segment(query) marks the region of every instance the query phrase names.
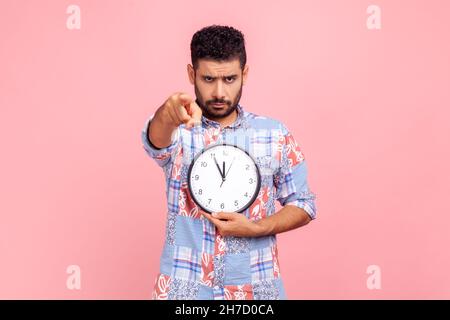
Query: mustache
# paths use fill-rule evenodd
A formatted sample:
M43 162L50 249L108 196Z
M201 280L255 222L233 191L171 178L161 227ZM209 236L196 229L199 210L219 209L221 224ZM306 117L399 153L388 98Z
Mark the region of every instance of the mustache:
M222 100L211 100L206 102L208 103L206 104L225 104L230 105L231 102Z

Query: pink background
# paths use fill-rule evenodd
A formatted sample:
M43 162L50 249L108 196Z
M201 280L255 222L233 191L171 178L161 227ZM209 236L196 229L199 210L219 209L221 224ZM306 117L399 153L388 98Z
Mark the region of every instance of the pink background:
M307 226L278 236L281 271L289 299L375 299L450 298L450 212L449 195L450 80L449 1L424 1L353 0L337 1L136 1L42 1L8 0L0 4L0 179L0 299L150 299L165 233L165 189L163 172L141 147L140 133L146 119L174 91L194 92L185 72L190 59L189 43L194 32L211 23L232 25L245 33L250 71L241 102L248 111L281 119L294 134L309 161L309 183L317 197L318 219ZM374 4L381 8L381 31L366 28L367 6ZM77 4L81 10L81 30L69 30L66 25L68 5ZM81 267L81 290L69 290L66 286L68 265ZM381 267L381 289L369 290L366 284L368 265Z

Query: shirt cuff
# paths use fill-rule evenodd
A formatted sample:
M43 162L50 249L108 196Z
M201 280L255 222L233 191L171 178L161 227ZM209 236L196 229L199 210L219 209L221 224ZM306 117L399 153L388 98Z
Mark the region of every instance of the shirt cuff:
M154 116L154 113L146 120L145 125L141 133L141 138L143 146L148 155L152 158L161 166L163 166L170 162L173 153L175 149L178 144L179 136L179 128L175 129L172 137L171 144L168 146L163 148L159 148L153 145L153 143L149 140L148 135L148 129L151 122Z
M308 203L307 201L301 200L295 200L284 204L287 205L292 205L302 209L308 214L311 219L312 220L316 219L316 211L315 204L313 203Z

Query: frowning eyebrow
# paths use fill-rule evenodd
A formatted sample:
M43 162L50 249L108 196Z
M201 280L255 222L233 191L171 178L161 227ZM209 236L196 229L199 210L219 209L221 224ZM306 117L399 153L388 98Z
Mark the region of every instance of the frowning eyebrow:
M231 74L233 75L228 75L221 77L222 79L229 78L237 78L238 75L236 74ZM202 75L203 78L207 77L210 78L214 79L214 80L218 78L219 77L215 77L208 75Z

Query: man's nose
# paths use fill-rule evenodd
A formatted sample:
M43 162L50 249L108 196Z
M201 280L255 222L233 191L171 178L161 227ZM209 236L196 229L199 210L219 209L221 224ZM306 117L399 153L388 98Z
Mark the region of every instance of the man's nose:
M225 96L224 95L224 89L222 81L218 80L220 81L217 81L215 87L214 86L213 97L217 100L224 100Z

